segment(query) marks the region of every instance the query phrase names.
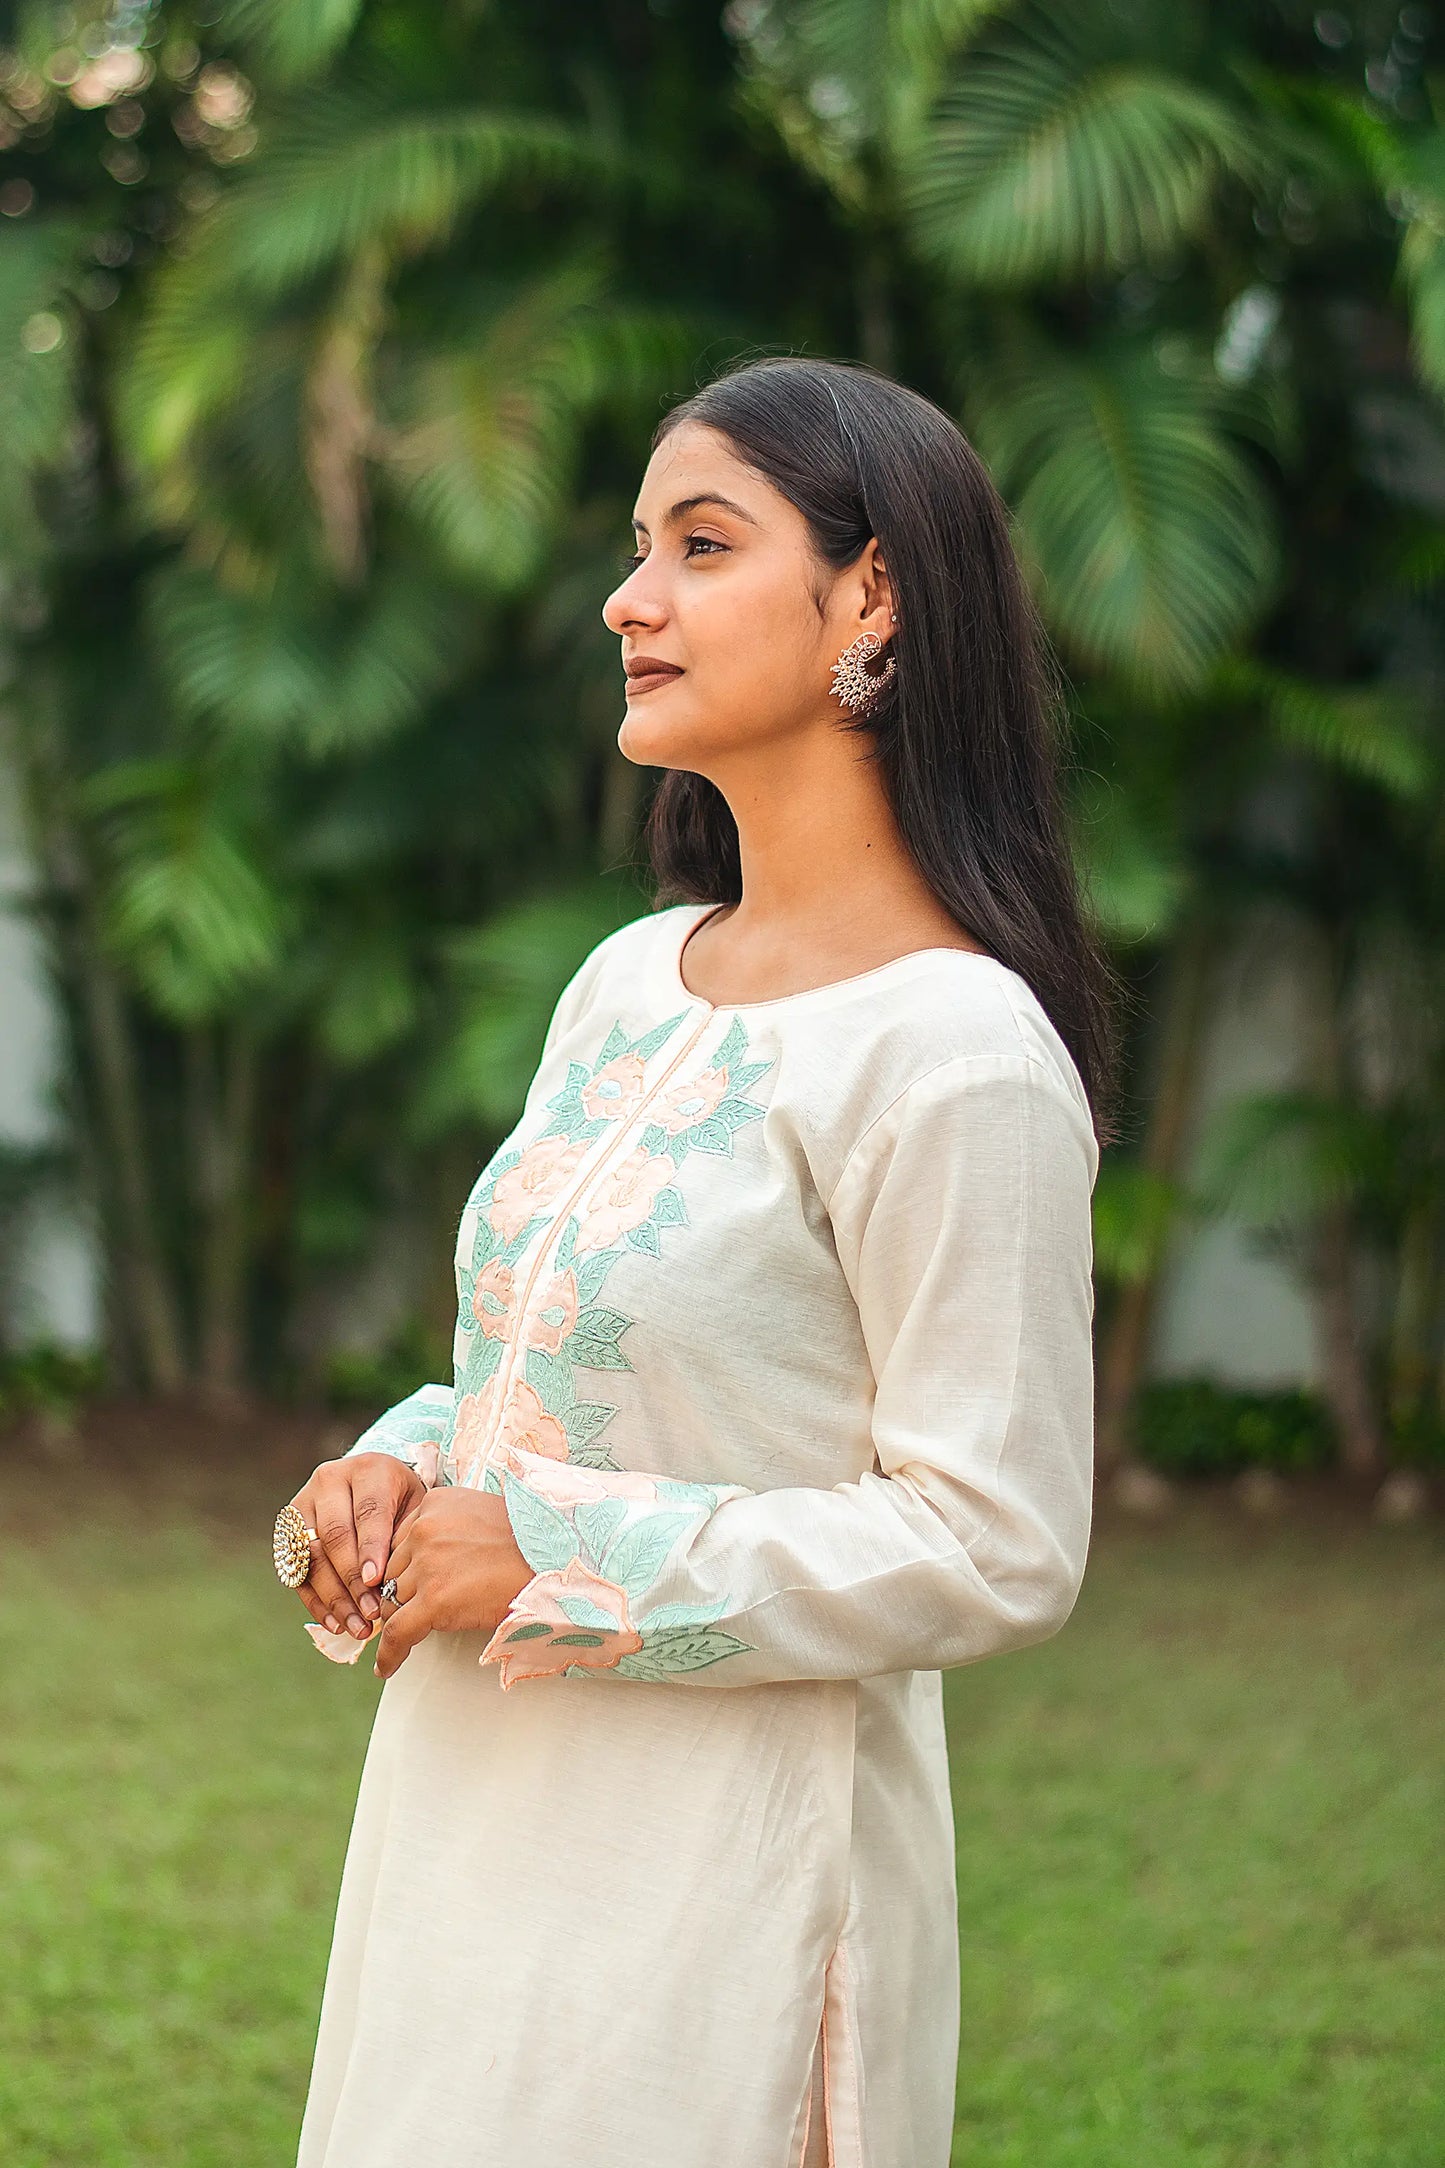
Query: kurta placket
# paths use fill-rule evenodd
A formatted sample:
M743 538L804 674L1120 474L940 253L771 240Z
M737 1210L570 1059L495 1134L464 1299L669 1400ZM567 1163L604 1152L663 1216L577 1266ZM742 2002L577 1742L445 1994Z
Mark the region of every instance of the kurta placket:
M935 948L779 1002L714 1007L688 991L678 956L709 907L686 905L636 920L597 946L560 997L521 1120L475 1184L458 1227L454 1381L412 1393L350 1449L396 1452L428 1481L499 1489L532 1575L493 1634L431 1634L381 1692L345 1866L297 2168L544 2168L800 2168L826 2156L834 2168L946 2168L958 2038L957 1893L939 1670L1045 1638L1069 1615L1088 1551L1093 1440L1091 1193L1099 1158L1085 1095L1068 1053L1025 981L992 958ZM366 1644L307 1627L323 1653L351 1662Z

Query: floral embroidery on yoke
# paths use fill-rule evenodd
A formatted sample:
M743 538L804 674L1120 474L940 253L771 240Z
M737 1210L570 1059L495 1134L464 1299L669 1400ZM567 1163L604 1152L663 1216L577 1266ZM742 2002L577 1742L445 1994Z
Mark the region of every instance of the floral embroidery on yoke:
M598 1374L633 1369L623 1339L634 1321L604 1298L613 1264L628 1251L661 1259L666 1231L688 1219L679 1177L693 1152L731 1158L735 1133L766 1110L748 1095L773 1062L747 1060L747 1034L738 1016L701 1068L685 1067L660 1089L648 1086L647 1071L688 1016L682 1012L633 1040L615 1020L591 1065L572 1060L540 1136L493 1159L469 1197L459 1248L455 1411L443 1449L443 1480L506 1490L515 1523L527 1514L542 1566L519 1537L539 1577L528 1593L533 1608L506 1646L501 1683L547 1670L608 1668L636 1678L694 1667L745 1646L729 1636L696 1634L715 1617L636 1624L635 1608L662 1570L671 1547L727 1493L727 1487L654 1483L620 1469L605 1434L618 1409L597 1390ZM648 1532L609 1527L601 1508L626 1512L626 1483L647 1484ZM611 1480L607 1497L578 1496L575 1483L586 1469ZM564 1500L542 1490L548 1463L571 1486ZM574 1190L574 1206L558 1224L557 1213Z

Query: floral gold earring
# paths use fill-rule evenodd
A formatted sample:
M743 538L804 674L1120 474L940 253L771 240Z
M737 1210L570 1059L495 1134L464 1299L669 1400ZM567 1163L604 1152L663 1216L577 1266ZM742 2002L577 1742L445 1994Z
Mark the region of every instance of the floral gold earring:
M861 713L871 705L896 672L896 658L890 653L882 670L875 674L868 671L866 664L874 660L882 650L882 643L875 633L865 632L857 637L832 666L832 690L851 713Z

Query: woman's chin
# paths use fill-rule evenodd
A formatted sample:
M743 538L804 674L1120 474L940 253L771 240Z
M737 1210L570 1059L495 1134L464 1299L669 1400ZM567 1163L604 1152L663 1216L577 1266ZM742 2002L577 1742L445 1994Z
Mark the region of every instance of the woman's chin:
M617 746L626 759L640 765L662 767L685 767L690 765L688 754L697 750L698 733L687 728L683 719L660 712L654 715L647 712L648 704L659 696L650 693L629 704L618 733Z

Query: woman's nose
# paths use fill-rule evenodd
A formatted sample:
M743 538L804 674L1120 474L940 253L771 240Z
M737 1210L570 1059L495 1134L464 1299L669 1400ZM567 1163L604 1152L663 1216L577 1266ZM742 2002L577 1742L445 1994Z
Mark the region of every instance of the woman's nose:
M648 593L638 568L607 599L602 610L603 621L610 631L619 636L633 630L654 629L664 620L665 612L657 597Z

